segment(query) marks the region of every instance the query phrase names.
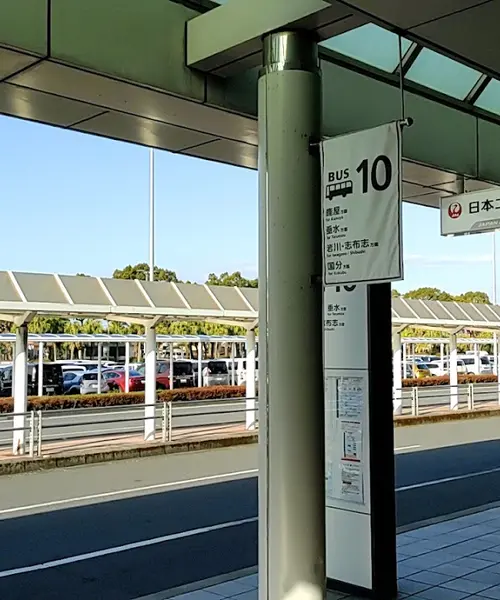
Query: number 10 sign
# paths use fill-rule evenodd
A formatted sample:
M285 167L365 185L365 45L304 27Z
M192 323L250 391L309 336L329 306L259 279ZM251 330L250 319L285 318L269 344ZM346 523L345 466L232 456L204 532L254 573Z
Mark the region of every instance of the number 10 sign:
M379 283L403 279L401 233L401 132L399 123L394 122L378 127L322 141L323 249L324 277L325 285L359 283Z

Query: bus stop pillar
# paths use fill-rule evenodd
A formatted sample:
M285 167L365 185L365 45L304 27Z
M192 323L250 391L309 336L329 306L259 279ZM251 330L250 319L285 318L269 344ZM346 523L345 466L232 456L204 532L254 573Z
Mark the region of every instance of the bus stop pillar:
M44 356L44 343L40 342L38 346L38 393L37 391L39 397L43 396L43 378Z
M27 405L27 357L28 335L28 326L24 324L18 327L16 334L14 363L13 367L14 377L14 389L13 393L14 397L13 440L13 453L17 455L25 454L25 433Z
M322 287L321 170L319 148L310 146L321 139L322 89L317 43L308 33L296 30L270 33L263 38L263 64L258 83L259 181L259 328L261 340L259 354L259 595L262 600L280 600L296 598L303 600L323 600L326 593L325 557L325 496L324 391L322 353ZM298 351L297 339L306 351Z
M256 424L256 414L255 410L256 388L256 341L255 330L248 330L246 336L246 430L255 430Z
M402 356L401 333L397 332L393 334L393 338L392 342L393 346L393 411L395 415L401 415L403 406L402 373Z
M156 334L155 325L147 324L146 329L145 360L145 388L144 437L145 441L153 441L155 438L155 418L156 390Z
M459 406L458 376L457 363L457 339L456 332L450 336L450 346L449 369L450 393L450 410L458 410Z
M126 341L125 346L125 391L127 394L130 390L130 342Z

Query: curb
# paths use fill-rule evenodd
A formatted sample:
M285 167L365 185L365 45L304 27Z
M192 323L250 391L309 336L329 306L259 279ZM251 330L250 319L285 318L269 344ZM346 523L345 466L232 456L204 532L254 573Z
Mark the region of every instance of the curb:
M219 438L213 438L167 443L152 443L126 448L116 446L110 447L105 450L87 452L83 451L76 453L64 455L32 458L21 458L4 461L0 461L0 476L84 465L137 458L216 449L252 444L258 441L258 433L243 433Z
M489 418L496 417L500 417L500 408L492 408L490 409L482 409L470 411L469 410L453 412L439 413L431 415L411 416L398 416L394 417L394 427L404 427L438 423Z

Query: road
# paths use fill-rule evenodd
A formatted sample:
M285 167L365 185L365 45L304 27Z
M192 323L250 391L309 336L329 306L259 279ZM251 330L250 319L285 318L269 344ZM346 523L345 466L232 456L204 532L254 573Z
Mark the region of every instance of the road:
M257 448L253 446L173 456L156 457L1 478L0 521L0 598L8 600L51 600L67 596L75 600L130 600L161 590L255 565L257 561ZM500 418L396 429L397 518L399 527L500 500Z
M143 432L144 428L144 404L132 407L122 406L103 408L69 409L53 411L44 411L43 416L43 442L58 441L111 435L116 436ZM231 401L223 400L212 400L200 402L180 402L172 404L172 425L173 431L180 428L203 427L226 424L243 424L245 420L245 399ZM12 434L9 430L12 426L12 417L5 415L0 415L0 447L10 447L12 443ZM162 422L162 406L158 404L156 425L157 431L161 432Z

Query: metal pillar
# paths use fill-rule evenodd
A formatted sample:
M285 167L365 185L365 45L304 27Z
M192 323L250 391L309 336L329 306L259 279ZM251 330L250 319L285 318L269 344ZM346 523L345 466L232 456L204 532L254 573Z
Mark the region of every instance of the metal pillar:
M125 391L127 394L130 390L130 342L126 342L125 345Z
M444 344L442 341L440 344L440 369L442 374L444 374Z
M28 325L22 325L18 327L16 334L14 365L13 364L14 378L13 384L14 390L14 412L13 425L14 429L13 436L13 454L24 454L25 450L25 431L26 423L25 414L27 411L27 358L28 336Z
M198 387L203 387L202 368L202 357L203 351L202 342L198 342Z
M44 343L40 341L38 348L38 393L37 391L39 397L43 396L43 377L44 355Z
M402 377L402 359L401 333L394 333L393 336L393 410L394 414L398 415L402 414L403 402Z
M235 344L233 341L231 344L231 385L234 387L236 382L235 377Z
M450 336L450 348L449 367L450 389L450 410L458 410L459 404L458 383L457 360L457 338L455 333Z
M319 140L321 133L321 76L316 42L306 32L273 32L264 38L263 66L258 85L259 143L259 328L261 337L259 391L259 595L262 600L292 598L304 600L322 600L326 595L325 556L325 495L324 394L322 352L322 287L319 282L322 271L321 197L320 154L309 146L312 141ZM297 352L297 340L301 340L306 352Z
M474 343L473 347L474 355L474 365L475 373L479 375L481 371L480 366L481 364L479 351L479 347L478 343Z
M154 185L154 150L150 147L149 160L149 198L150 204L149 209L150 211L149 218L149 280L154 281L155 244L155 208Z
M255 330L248 330L246 336L246 430L254 430L256 426L256 413L255 409L256 387L256 375L255 371L256 363L256 347Z
M169 377L170 389L174 389L174 362L173 357L174 345L172 341L170 344L169 371Z
M97 377L97 393L100 394L102 393L102 344L98 342L97 346L98 348L98 361L97 372L98 370Z
M146 325L146 332L145 359L145 406L144 437L145 441L151 441L155 439L155 415L156 393L156 333L154 325Z

